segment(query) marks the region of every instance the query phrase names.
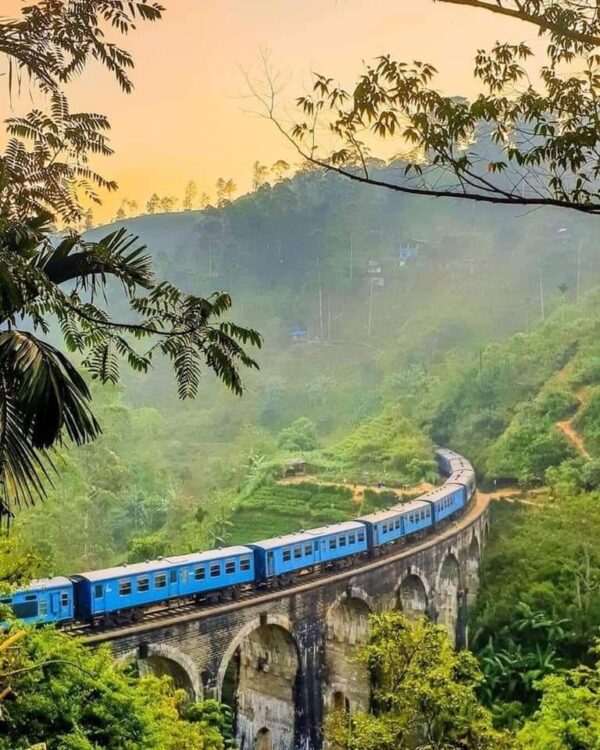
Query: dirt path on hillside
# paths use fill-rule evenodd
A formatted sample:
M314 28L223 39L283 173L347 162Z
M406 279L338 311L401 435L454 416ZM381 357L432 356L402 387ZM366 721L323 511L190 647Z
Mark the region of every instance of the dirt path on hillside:
M397 493L410 494L418 493L422 494L434 488L434 484L423 482L417 485L399 488L400 487L387 486L380 488L375 485L368 485L350 482L339 482L323 480L313 475L306 474L288 477L278 480L278 484L287 485L291 485L300 484L306 482L336 487L343 487L351 490L354 502L359 506L364 500L364 492L368 489L378 493L388 492L392 491Z
M574 426L573 422L581 411L587 404L590 396L589 387L584 386L577 391L576 395L579 401L579 405L576 412L570 419L557 422L556 425L562 432L568 440L584 458L589 460L591 457L585 446L584 439Z

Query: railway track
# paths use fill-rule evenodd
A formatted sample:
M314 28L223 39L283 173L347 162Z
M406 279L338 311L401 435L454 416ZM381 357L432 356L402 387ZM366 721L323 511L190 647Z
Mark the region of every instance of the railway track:
M84 639L87 644L97 644L121 638L128 635L150 632L159 628L193 620L197 620L212 616L216 613L225 613L238 610L261 602L267 603L281 598L282 594L286 595L303 592L319 587L325 582L344 581L354 576L359 572L372 570L427 548L453 536L468 526L485 512L490 500L489 496L477 493L471 503L462 513L431 534L425 534L417 540L411 538L411 543L397 544L380 556L372 559L358 560L357 563L341 569L312 572L299 576L293 584L275 589L261 590L253 589L242 590L233 600L196 603L190 602L147 610L139 622L119 625L103 630L99 630L88 624L76 623L65 628L65 632Z

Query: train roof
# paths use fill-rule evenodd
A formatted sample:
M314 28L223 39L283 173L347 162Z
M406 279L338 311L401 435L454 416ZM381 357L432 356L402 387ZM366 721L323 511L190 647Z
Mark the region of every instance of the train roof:
M40 579L33 579L27 587L29 589L54 589L72 585L69 578L62 576L57 576L53 577Z
M242 554L251 554L251 548L239 545L230 547L182 555L171 556L156 560L138 563L126 564L106 569L86 572L72 577L77 580L84 579L92 582L102 580L111 580L131 575L156 572L187 564L198 564L226 558Z
M446 481L444 484L426 493L419 498L420 500L429 501L435 501L443 498L449 495L453 492L462 487L462 485L457 483Z
M347 521L318 528L289 534L269 539L251 543L250 547L258 547L262 549L273 549L289 545L300 543L307 541L314 541L315 537L327 536L334 534L364 529L364 525L357 521Z
M463 458L461 455L450 449L446 448L437 448L435 451L435 455L443 457L449 460L456 458Z
M400 503L387 509L368 514L360 517L360 521L376 523L388 520L405 514L424 507L428 507L427 503L418 499L404 503Z

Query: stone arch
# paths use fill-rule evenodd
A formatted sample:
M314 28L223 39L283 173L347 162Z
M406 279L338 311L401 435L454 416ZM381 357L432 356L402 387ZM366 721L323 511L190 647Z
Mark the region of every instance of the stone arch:
M452 645L456 645L456 640L459 609L460 570L457 558L453 552L449 551L444 558L439 570L436 587L436 597L437 619L438 623L446 628Z
M467 602L468 606L473 606L476 600L479 587L479 566L481 553L479 540L476 534L473 534L467 553L466 564L466 574L465 583L467 591Z
M429 597L425 579L416 573L411 571L401 581L397 589L397 607L411 620L415 620L428 615Z
M273 750L272 734L270 728L262 727L257 734L255 746L257 750Z
M221 700L229 699L234 710L236 739L241 750L260 748L271 750L287 750L294 746L295 726L295 702L300 666L299 649L291 631L291 622L281 615L254 619L243 627L229 646L220 665L217 681L217 694ZM226 695L224 688L229 685L230 695Z
M343 699L342 705L347 708L368 710L370 695L370 686L368 670L358 659L359 651L368 639L369 618L373 609L363 597L353 596L350 589L346 596L339 599L329 607L326 616L326 630L324 654L326 670L326 677L323 689L324 713L330 711Z
M141 649L144 656L140 656L140 651L136 653L140 675L153 674L160 677L166 675L170 677L177 688L184 689L188 694L191 700L198 701L203 699L203 688L199 672L193 660L179 649L169 645L157 644L149 644Z

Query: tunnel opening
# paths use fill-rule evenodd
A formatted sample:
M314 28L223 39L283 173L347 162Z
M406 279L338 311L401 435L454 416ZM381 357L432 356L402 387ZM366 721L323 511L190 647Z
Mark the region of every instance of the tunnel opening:
M324 706L324 714L329 710L340 710L349 711L351 706L355 709L368 710L370 701L370 679L367 666L359 658L359 654L364 644L368 641L370 608L364 600L350 596L338 602L330 608L327 614L326 640L325 645L326 681L323 692Z
M428 611L428 600L425 586L421 578L417 575L413 574L409 574L402 581L398 589L397 602L398 609L404 613L409 620L414 621L426 616Z

